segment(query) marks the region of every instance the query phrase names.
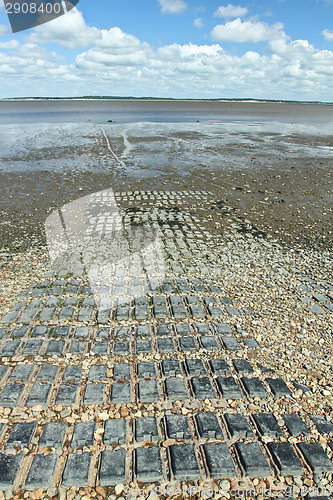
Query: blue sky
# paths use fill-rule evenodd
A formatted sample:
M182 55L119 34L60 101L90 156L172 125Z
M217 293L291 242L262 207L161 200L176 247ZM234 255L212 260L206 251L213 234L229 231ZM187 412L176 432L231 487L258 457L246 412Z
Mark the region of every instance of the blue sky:
M239 2L224 2L217 0L114 0L80 0L76 8L63 16L36 28L12 34L3 4L0 0L0 97L35 96L69 96L92 95L145 96L183 98L248 98L287 99L333 101L333 0L278 0Z

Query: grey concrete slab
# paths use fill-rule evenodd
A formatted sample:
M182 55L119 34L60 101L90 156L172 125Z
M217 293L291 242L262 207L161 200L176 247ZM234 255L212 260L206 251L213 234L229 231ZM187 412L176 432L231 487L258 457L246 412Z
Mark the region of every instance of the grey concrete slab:
M267 392L264 386L258 377L248 378L250 377L242 377L241 380L243 386L249 397L252 398L258 397L261 398L267 398Z
M56 340L52 339L54 340L50 340L46 350L45 354L49 356L56 355L61 356L63 352L65 345L65 341L63 340Z
M226 443L208 443L203 445L203 447L207 465L211 478L217 478L221 479L226 478L232 478L236 477L236 469L229 450Z
M217 417L213 414L209 414L199 413L194 416L199 434L202 439L213 438L222 438L223 434L219 423Z
M203 348L207 350L216 350L220 348L215 337L211 336L200 336L199 339Z
M101 457L101 463L99 473L99 482L102 487L106 487L118 484L122 484L125 483L126 469L126 450L121 448L113 451L107 450L102 452Z
M30 443L33 436L36 430L36 423L32 422L19 422L15 423L5 445L6 449L11 448L15 448L20 449L25 448L29 448Z
M320 474L326 472L333 472L333 463L328 457L319 443L298 443L297 446L301 452L305 460L309 466L312 471L316 474Z
M113 379L119 381L123 380L127 380L127 381L131 379L131 365L127 363L118 363L120 364L115 364L113 370Z
M58 455L52 454L46 456L40 454L36 454L33 459L27 478L25 482L25 490L36 490L42 487L44 488L48 488L52 486L55 472L59 459Z
M116 382L112 384L111 393L111 402L114 403L127 403L131 402L131 394L130 383L128 382Z
M56 404L61 404L64 406L69 406L75 403L79 387L77 384L61 384L58 391L55 401Z
M285 382L281 379L266 378L266 383L267 381L269 385L274 396L278 397L282 397L291 396L291 392Z
M140 380L138 383L138 396L141 403L145 403L157 401L159 400L159 398L156 380L152 379L150 380Z
M237 341L235 337L231 335L227 335L229 336L222 336L221 338L225 349L232 351L236 351L241 350L241 346L240 345Z
M262 436L273 438L279 438L283 437L283 433L277 422L277 421L274 415L269 413L257 413L252 416L258 430Z
M165 415L165 424L166 434L169 439L184 440L191 439L191 434L189 426L187 417L183 415Z
M217 379L218 386L221 392L223 397L226 399L241 399L242 395L239 387L233 377L217 377L216 381Z
M107 376L107 369L108 369L107 365L103 365L97 364L96 365L92 365L89 371L88 378L89 381L94 382L102 381L106 380Z
M326 417L322 415L314 415L309 417L311 418L317 429L320 434L326 434L330 437L333 437L333 423L329 421L328 421Z
M304 469L298 457L295 452L290 443L285 442L281 443L269 443L267 445L275 464L279 472L283 476L300 476L304 473Z
M245 438L253 438L254 434L252 429L246 416L241 414L233 414L226 413L224 416L230 436L234 439Z
M82 375L82 370L81 366L75 365L68 365L65 369L65 371L63 375L63 382L67 383L70 382L80 383Z
M212 399L216 398L216 395L214 390L208 377L193 377L192 379L191 377L191 382L192 386L196 399L201 400L208 399Z
M258 443L254 442L255 443L237 443L236 448L241 464L245 471L246 475L251 478L260 477L264 478L271 476L271 470L268 463L266 458L263 453Z
M129 341L121 341L117 340L114 345L113 352L114 354L119 355L126 354L130 354L130 345Z
M299 415L295 414L283 414L282 417L284 421L289 433L294 437L297 437L303 434L304 435L311 435L311 432Z
M141 378L156 378L156 376L155 363L153 362L148 361L146 362L139 362L137 365L137 369L138 377Z
M78 449L80 448L93 446L94 442L94 435L96 424L94 421L90 421L86 422L78 422L75 424L74 431L71 443L71 447L74 449Z
M62 485L66 487L87 487L89 484L89 475L91 460L91 452L87 453L79 454L70 453L68 456L63 475L62 481Z
M140 417L135 419L135 439L138 443L149 442L153 443L157 443L159 439L157 424L157 421L155 417Z
M52 387L51 384L44 384L34 383L29 393L28 397L26 401L26 406L44 405L44 406L48 404L48 399Z
M185 385L184 380L179 378L167 378L165 381L166 391L166 395L168 399L172 401L179 400L184 400L188 398L188 394Z
M251 349L256 349L261 347L259 345L255 338L251 337L241 337L241 340L246 348Z
M188 444L183 446L175 445L170 446L169 451L170 449L171 468L175 480L198 480L200 477L200 472L193 445L192 444Z
M20 344L20 340L10 340L5 343L1 350L1 356L14 356Z
M4 453L0 453L0 487L3 491L13 487L17 474L19 470L24 457L23 454L12 455L8 455Z
M30 339L23 348L22 351L22 355L29 356L34 356L38 355L43 344L43 340L35 339Z
M150 482L161 481L163 477L162 470L162 465L159 447L154 446L149 448L139 448L135 450L135 454L136 476L138 481L144 482Z
M126 420L122 418L123 419L110 419L106 421L105 426L103 440L104 446L108 446L121 444L122 445L126 444Z
M18 401L23 392L25 385L23 384L12 383L8 383L1 392L0 395L0 406L7 407L13 407L17 406Z
M37 378L37 382L48 382L53 383L55 380L59 370L59 366L55 365L42 365L38 373Z
M216 323L216 322L212 324L219 335L232 335L232 331L228 323Z
M206 376L207 372L204 365L202 360L200 359L186 359L185 364L189 375L192 376Z
M39 448L48 447L61 447L63 443L67 426L66 422L48 422L45 426L43 432L39 441Z
M209 363L211 367L213 373L217 376L227 376L231 374L229 367L226 361L222 359L211 359Z
M84 405L102 405L104 401L105 393L105 384L101 383L94 384L92 383L88 383L86 387L86 388L83 401Z
M171 338L165 337L167 338L159 338L158 341L158 350L162 353L168 353L175 352L175 346L173 342L173 339Z
M15 367L9 379L10 382L21 382L28 383L29 380L32 374L34 367L34 365L30 364L20 364ZM0 367L6 369L3 371L7 372L7 367L2 366Z
M233 365L237 373L242 374L249 373L253 373L253 368L247 360L241 359L235 359L231 362L233 362Z

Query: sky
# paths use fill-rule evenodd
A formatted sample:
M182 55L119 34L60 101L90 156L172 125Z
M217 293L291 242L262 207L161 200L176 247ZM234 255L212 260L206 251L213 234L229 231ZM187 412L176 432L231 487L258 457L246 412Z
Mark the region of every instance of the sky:
M19 97L56 97L92 95L181 98L239 98L299 100L333 102L333 0L254 0L233 3L212 0L80 0L76 7L62 16L38 27L13 34L2 0L0 0L0 98Z

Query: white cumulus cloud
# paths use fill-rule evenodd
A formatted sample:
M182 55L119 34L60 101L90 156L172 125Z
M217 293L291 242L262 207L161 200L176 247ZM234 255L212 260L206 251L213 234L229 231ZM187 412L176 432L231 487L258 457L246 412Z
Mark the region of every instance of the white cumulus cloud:
M94 27L89 27L84 20L81 12L75 8L66 14L35 28L33 33L27 38L34 43L44 44L56 42L62 46L70 49L74 49L87 46L93 44L100 35L100 30Z
M188 5L184 0L158 0L161 7L161 13L164 14L179 14L183 12L187 9Z
M200 28L204 26L204 24L202 18L196 18L193 23L194 27Z
M248 13L248 9L245 7L229 4L226 6L220 6L214 14L215 17L222 17L226 19L232 19L246 16Z
M243 21L239 18L221 25L215 26L211 33L212 40L235 43L255 43L277 39L284 38L283 25L280 23L270 26L266 23L260 22Z
M324 29L322 33L326 40L331 41L333 41L333 32L327 29Z

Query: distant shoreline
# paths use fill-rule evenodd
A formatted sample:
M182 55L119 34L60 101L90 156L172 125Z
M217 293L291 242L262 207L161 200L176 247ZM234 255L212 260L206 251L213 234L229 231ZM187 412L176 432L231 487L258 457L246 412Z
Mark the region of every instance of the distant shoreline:
M214 102L218 103L222 102L231 103L243 103L266 104L289 104L312 105L332 106L333 102L311 101L278 100L271 99L237 98L196 99L194 98L166 98L144 97L96 96L98 97L90 96L83 96L81 97L24 97L0 98L0 102L29 102L34 101L38 102L49 101L109 101L122 102L126 101L165 102Z

